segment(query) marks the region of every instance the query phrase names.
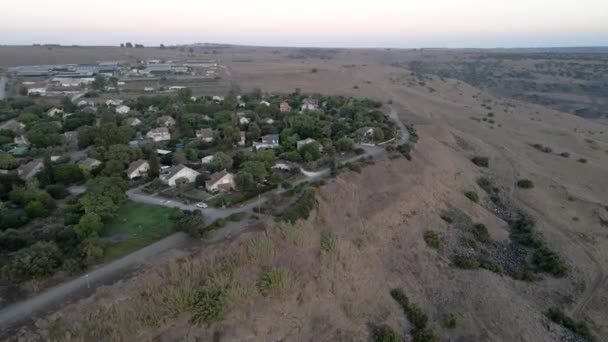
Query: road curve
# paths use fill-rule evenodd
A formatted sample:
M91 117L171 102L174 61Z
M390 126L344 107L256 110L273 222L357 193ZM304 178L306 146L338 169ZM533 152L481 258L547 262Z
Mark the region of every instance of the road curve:
M151 257L170 249L186 245L189 239L188 235L184 233L178 232L166 238L121 258L98 268L82 276L51 288L34 297L7 307L0 311L0 330L4 330L26 319L32 318L33 315L43 310L48 310L62 305L67 298L82 297L94 291L96 287L114 279L118 275L124 273L126 269L137 265L146 261Z

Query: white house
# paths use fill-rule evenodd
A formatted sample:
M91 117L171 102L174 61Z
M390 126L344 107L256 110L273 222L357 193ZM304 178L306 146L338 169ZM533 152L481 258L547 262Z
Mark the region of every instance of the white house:
M212 99L212 101L219 102L220 102L224 101L224 97L217 96L213 96Z
M200 173L183 165L179 165L173 167L168 174L162 175L160 178L162 182L170 186L175 186L178 184L191 183L195 181L197 176L201 174Z
M108 106L115 106L113 107L119 106L121 105L123 101L121 100L117 100L111 99L109 100L108 100L104 103Z
M175 125L176 124L176 120L172 117L167 115L164 115L157 118L157 124L160 126L170 127Z
M78 163L78 165L82 168L86 170L92 170L100 166L101 165L101 161L91 158L86 158Z
M130 109L130 107L123 105L119 105L121 106L116 107L115 112L118 114L125 114L129 113Z
M149 163L145 160L141 159L130 163L130 164L126 172L127 173L127 177L130 179L138 178L143 176L146 175L150 168L150 167Z
M54 116L59 114L63 114L64 111L62 109L56 108L51 108L47 113L48 116L50 117L54 117Z
M153 87L144 87L144 91L147 92L152 92L156 89Z
M78 102L77 106L80 107L84 107L89 105L89 101L88 103L86 100L82 100Z
M304 100L302 105L301 108L302 111L308 110L313 111L318 109L318 101L314 99L310 98L308 98Z
M245 125L245 124L249 124L250 120L250 119L246 117L242 117L239 119L239 123Z
M126 119L125 123L130 126L137 126L141 124L141 120L137 118L131 117Z
M47 91L46 88L29 88L27 92L28 95L36 95L45 96Z
M206 189L209 191L220 191L225 192L230 191L235 188L234 175L230 173L225 170L218 172L211 175L209 180L206 183Z
M260 101L260 105L265 105L263 106L269 107L270 105L270 103L266 101Z
M171 135L167 127L160 127L151 130L146 133L146 137L151 139L156 142L171 140Z

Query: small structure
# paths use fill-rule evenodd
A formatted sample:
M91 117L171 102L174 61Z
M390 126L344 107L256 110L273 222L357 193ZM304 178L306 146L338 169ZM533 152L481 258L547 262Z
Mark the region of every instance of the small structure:
M77 105L79 107L83 107L91 105L89 104L90 103L86 101L86 100L82 100L78 102Z
M144 87L144 92L152 92L156 89L154 87Z
M280 112L287 112L291 111L291 107L287 101L282 101L280 104L279 109L280 107Z
M90 171L95 169L101 165L101 161L91 158L86 158L78 163L79 166L84 169Z
M108 100L104 103L108 106L112 106L116 107L122 105L123 101L121 100L117 100L112 99Z
M254 141L253 146L255 150L264 149L271 149L279 147L279 134L269 134L264 136L260 137L260 142L255 142Z
M21 135L19 136L15 136L13 140L15 144L23 146L29 146L29 141L25 135Z
M209 164L214 160L214 156L212 155L208 155L210 156L206 156L201 159L201 162L204 166L205 164Z
M21 123L14 119L12 119L0 124L0 129L5 130L9 130L16 134L20 134L25 127L25 124Z
M240 146L244 146L246 143L246 132L244 131L239 131L239 138L238 145Z
M45 96L47 91L46 88L30 88L29 90L28 88L27 94L28 96L31 95Z
M24 157L28 155L29 153L29 147L27 146L15 146L7 152L9 154L15 157Z
M269 118L265 120L265 123L268 124L272 124L276 121L273 120L275 119Z
M195 132L197 138L205 142L212 142L214 139L214 133L212 129L210 128L203 128L195 131L197 132Z
M174 126L176 124L176 120L172 117L167 115L164 115L157 118L157 123L159 126L170 127Z
M65 112L61 109L57 108L52 108L47 112L47 116L52 117L59 114L63 114Z
M207 190L213 192L217 191L226 192L233 190L235 187L234 175L230 173L225 170L218 172L211 175L209 180L205 184Z
M284 163L276 163L275 165L270 168L275 169L283 171L287 171L291 170L291 168L288 164Z
M125 105L121 105L116 107L115 112L118 114L128 114L131 108Z
M137 118L132 117L125 119L125 123L130 126L137 126L141 124L141 120Z
M304 146L311 143L315 142L317 140L310 138L306 138L308 139L302 139L304 140L297 141L297 150L299 150Z
M171 139L171 135L167 127L160 127L151 130L146 133L146 137L153 140L154 142L167 141Z
M159 155L167 155L172 153L172 151L168 150L161 149L157 149L156 152Z
M243 125L249 124L250 120L249 118L245 117L240 117L239 119L239 123Z
M269 107L271 104L269 102L262 100L261 102L260 100L260 105L265 105L263 106Z
M43 163L42 159L35 159L17 168L17 173L20 178L27 181L28 180L35 176L43 167Z
M145 160L141 159L130 163L130 164L126 172L128 178L131 179L138 178L146 175L150 168L150 167L149 163Z
M212 101L217 102L222 102L224 101L224 97L218 96L213 96L212 99Z
M74 149L78 147L78 132L76 131L69 131L64 133L64 141L67 146L71 149Z
M201 174L200 173L181 164L180 165L172 167L168 174L162 175L160 178L162 182L170 186L175 186L181 184L191 183L195 181L197 176Z
M301 108L302 112L303 111L307 110L312 111L318 110L319 106L318 107L318 102L316 99L310 98L308 98L303 101Z

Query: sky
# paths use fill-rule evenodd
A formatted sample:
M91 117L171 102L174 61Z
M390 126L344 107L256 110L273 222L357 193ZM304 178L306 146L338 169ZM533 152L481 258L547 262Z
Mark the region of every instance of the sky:
M275 0L171 0L100 0L94 1L72 0L0 0L0 45L27 45L35 43L46 43L88 45L116 45L128 41L149 46L184 44L202 42L272 46L346 47L388 47L397 48L442 47L452 48L465 47L544 47L567 46L608 46L608 0L348 0L315 0L297 1Z

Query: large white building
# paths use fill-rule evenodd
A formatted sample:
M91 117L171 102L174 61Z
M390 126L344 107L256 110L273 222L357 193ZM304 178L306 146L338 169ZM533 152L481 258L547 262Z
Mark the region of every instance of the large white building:
M183 165L179 165L173 167L168 174L162 175L160 178L162 182L170 186L175 186L179 184L192 183L196 180L196 177L201 174L194 170Z

